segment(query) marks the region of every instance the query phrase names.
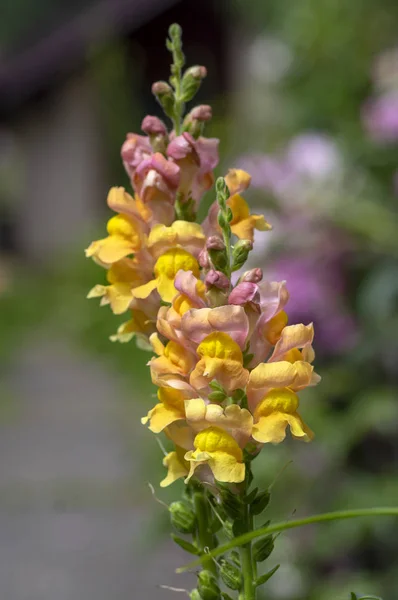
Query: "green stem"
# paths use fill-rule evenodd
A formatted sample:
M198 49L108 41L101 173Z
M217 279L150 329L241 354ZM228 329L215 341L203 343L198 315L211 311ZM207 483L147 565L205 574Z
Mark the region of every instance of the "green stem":
M240 595L240 600L256 600L256 590L255 581L256 577L254 569L256 568L252 553L252 544L250 540L239 548L243 579L243 589ZM243 502L243 511L242 518L244 527L247 533L251 532L253 528L253 520L250 514L249 505ZM250 464L246 464L246 477L244 486L242 490L242 495L245 496L248 491L248 484L250 469Z
M310 524L361 517L390 516L398 516L398 508L384 507L378 507L370 509L357 509L331 512L300 519L294 521L277 523L268 527L259 529L244 534L217 548L211 552L211 556L216 557L230 550L248 543L255 539L265 535ZM208 560L208 556L204 557L200 557L187 565L178 569L177 572L183 572L199 565L205 558Z
M213 536L208 527L210 521L210 517L208 509L208 502L205 495L205 492L199 491L195 491L193 498L193 500L198 526L197 530L198 534L198 544L202 553L204 553L206 548L213 550ZM217 567L212 557L207 554L204 554L202 562L203 568L207 569L217 576Z

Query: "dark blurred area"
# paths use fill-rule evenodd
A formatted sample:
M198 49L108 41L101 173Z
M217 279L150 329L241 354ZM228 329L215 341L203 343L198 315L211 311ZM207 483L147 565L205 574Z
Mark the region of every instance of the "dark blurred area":
M138 131L143 115L161 113L150 93L152 81L168 77L170 58L164 43L169 24L176 21L182 25L188 64L205 64L209 73L197 100L212 105L214 117L207 134L221 138L221 175L230 167L242 167L253 175L248 201L274 225L273 233L258 233L251 261L271 278L286 279L291 298L287 311L291 321L315 322L317 369L324 381L315 389L303 395L302 414L317 436L310 446L291 442L265 449L256 469L265 486L292 460L275 485L269 517L282 520L328 510L398 504L398 421L398 233L398 5L390 0L297 0L203 1L143 0L85 0L65 2L16 0L2 5L0 24L0 299L2 392L0 402L0 574L3 600L56 600L173 596L175 592L159 589L158 585L193 586L192 580L173 574L186 559L167 539L167 513L153 500L145 482L157 484L161 475L161 452L139 421L151 403L147 355L130 344L112 344L108 338L117 328L118 318L84 297L103 274L83 256L83 248L102 235L105 226L107 189L112 185L129 185L120 160L120 147L128 131ZM373 594L387 600L398 598L398 550L396 521L369 519L322 525L279 536L270 566L281 562L281 569L269 583L265 597L280 600L349 600L351 592ZM161 496L166 501L179 495L178 485Z

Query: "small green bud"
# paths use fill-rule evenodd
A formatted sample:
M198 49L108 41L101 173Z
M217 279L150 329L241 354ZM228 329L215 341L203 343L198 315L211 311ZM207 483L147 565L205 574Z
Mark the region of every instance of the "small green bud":
M169 507L171 522L175 529L181 533L186 534L193 533L196 529L196 518L195 514L191 508L184 502L180 501L176 501L171 503Z
M252 502L250 508L250 512L253 516L261 514L265 509L268 505L270 501L270 494L268 490L259 493L256 498Z
M206 76L207 72L205 67L201 66L192 66L185 72L181 82L182 98L185 103L193 99L200 87L202 81Z
M217 197L219 204L225 205L225 201L229 198L230 195L229 190L224 178L223 177L219 177L216 181L216 189Z
M232 270L234 271L240 269L246 261L249 253L253 247L253 243L249 240L239 240L234 246L233 252L232 257L233 255L233 265Z
M199 591L197 589L193 589L190 593L189 597L190 597L191 600L202 600Z
M174 106L175 100L173 91L170 85L166 82L162 81L157 81L152 86L152 92L163 109L166 115L172 118L174 114Z
M225 250L218 250L208 249L208 253L212 264L215 269L223 272L226 268L228 263L227 254Z
M253 556L256 562L261 562L265 560L269 557L272 552L274 548L274 541L272 535L268 535L263 538L257 542L253 545Z
M198 575L198 590L202 599L203 600L220 600L221 596L220 589L218 585L215 576L211 572L207 570L202 570Z
M230 207L228 207L227 210L227 219L228 223L231 223L233 219L233 213Z
M230 562L226 561L225 559L220 559L220 576L225 585L229 588L233 590L240 590L242 583L242 576L240 570L234 565Z
M235 519L240 518L242 514L242 504L240 498L235 494L230 491L227 487L223 487L220 491L222 501L222 505L226 513L230 518Z
M224 401L226 397L226 396L225 392L217 391L213 391L215 392L211 392L208 396L208 399L212 401L210 402L220 403Z

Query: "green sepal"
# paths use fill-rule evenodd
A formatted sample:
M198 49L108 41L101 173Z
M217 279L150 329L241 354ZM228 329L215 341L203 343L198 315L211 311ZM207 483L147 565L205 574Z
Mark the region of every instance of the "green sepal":
M219 403L223 402L225 400L226 396L225 392L219 391L213 391L215 392L211 392L208 396L208 399L212 401L212 402Z
M170 534L174 542L187 552L197 556L200 555L200 552L194 545L187 541L179 537L174 534Z
M262 585L268 581L280 567L280 564L279 564L265 574L259 577L255 582L255 586L258 587Z
M222 501L222 506L228 516L234 519L240 518L242 513L242 503L238 495L232 493L227 487L221 487L220 492L221 497Z
M221 593L215 577L210 571L206 570L202 570L198 575L198 585L197 585L200 595L203 600L219 600L221 597Z
M219 572L222 580L227 587L233 590L240 590L242 585L242 575L240 569L236 566L230 562L224 559L220 560L220 568Z
M250 511L251 515L255 516L256 515L260 515L266 508L269 504L270 500L270 494L268 490L266 490L257 495L257 496L252 502L250 507Z
M258 487L256 487L248 494L244 497L244 502L247 504L251 504L254 502L258 492Z

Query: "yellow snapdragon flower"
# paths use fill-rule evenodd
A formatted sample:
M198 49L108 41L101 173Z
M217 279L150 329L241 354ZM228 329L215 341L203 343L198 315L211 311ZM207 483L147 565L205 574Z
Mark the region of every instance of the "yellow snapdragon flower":
M190 469L186 482L190 479L198 466L207 464L210 468L216 480L221 482L238 483L244 480L245 474L245 465L243 461L243 453L238 444L232 436L224 430L218 427L209 427L196 435L194 442L195 450L186 452L184 459L190 463Z
M298 396L290 388L274 389L267 393L257 406L254 413L254 423L252 436L257 441L263 443L272 443L276 444L281 442L285 439L287 426L289 426L293 437L306 441L313 439L314 435L310 429L303 421L297 411L299 404Z
M226 333L217 331L207 335L198 346L196 352L201 357L190 377L190 383L195 389L200 390L207 388L208 384L214 379L218 381L227 392L231 392L236 389L245 387L250 373L243 366L243 354L238 344Z

